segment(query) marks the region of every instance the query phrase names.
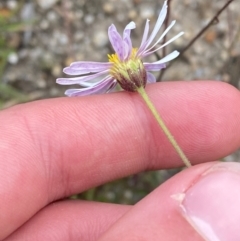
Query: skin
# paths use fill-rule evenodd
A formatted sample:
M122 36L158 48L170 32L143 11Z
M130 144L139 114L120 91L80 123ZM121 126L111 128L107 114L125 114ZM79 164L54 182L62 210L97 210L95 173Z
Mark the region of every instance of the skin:
M147 170L156 170L182 166L181 161L144 104L138 94L125 92L104 95L73 98L61 98L37 101L30 103L18 105L0 112L0 167L0 240L6 241L29 240L124 240L123 237L129 237L128 240L161 240L191 240L195 241L204 240L177 211L178 202L169 197L173 194L182 192L190 187L194 181L215 164L213 162L235 151L240 145L240 120L240 95L238 90L227 84L213 81L198 81L194 82L172 82L147 85L146 90L162 117L189 159L194 166L176 175L134 206L119 205L93 202L61 200L71 195L113 180Z

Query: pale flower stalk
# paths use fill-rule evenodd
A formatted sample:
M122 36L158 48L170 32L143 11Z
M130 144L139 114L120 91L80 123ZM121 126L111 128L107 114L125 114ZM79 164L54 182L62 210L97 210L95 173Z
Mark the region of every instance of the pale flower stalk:
M176 141L168 129L146 93L144 88L147 83L152 83L156 82L156 78L151 72L159 71L167 66L164 64L176 58L180 54L176 50L156 62L151 63L143 62L142 59L161 49L182 35L184 34L181 32L163 44L159 45L165 36L175 23L174 20L158 38L157 35L167 15L167 1L165 1L152 32L149 35L149 20L146 21L145 27L141 43L139 48L133 48L130 36L131 32L136 26L134 22L130 22L125 28L121 37L114 24L109 27L108 32L109 39L115 52L115 54L108 55L109 62L94 62L84 61L74 62L64 69L63 72L76 77L60 78L57 79L57 83L63 85L68 85L77 84L84 88L69 89L64 93L69 96L81 96L106 93L114 91L118 83L125 91L138 92L142 97L160 126L178 154L186 166L191 166L189 161Z

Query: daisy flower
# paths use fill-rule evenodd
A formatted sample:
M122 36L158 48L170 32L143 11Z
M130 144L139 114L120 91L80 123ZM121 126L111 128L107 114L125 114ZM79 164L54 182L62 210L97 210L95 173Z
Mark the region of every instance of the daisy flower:
M176 22L174 21L167 27L160 37L156 37L167 15L167 1L165 1L152 32L149 35L149 20L146 21L145 27L141 43L139 48L133 48L131 38L130 39L131 30L136 27L134 22L130 22L125 28L121 37L114 24L109 27L108 32L109 39L115 52L114 54L109 54L108 56L109 62L92 62L84 61L74 62L68 67L64 68L63 72L69 75L77 76L78 77L66 78L58 78L56 83L63 85L79 84L82 88L78 89L70 89L65 92L66 95L71 96L80 96L110 92L114 90L118 84L125 90L139 93L161 128L183 162L188 168L192 165L167 127L162 118L157 111L147 94L144 88L147 83L152 83L156 82L156 77L150 72L154 71L158 71L166 67L165 63L175 58L179 55L179 51L174 51L156 62L151 63L143 62L143 58L150 55L164 47L182 35L183 31L165 43L159 46L164 37ZM156 40L153 44L154 38Z
M156 38L161 27L167 15L167 1L165 1L152 32L149 35L149 20L146 21L145 27L141 43L139 48L133 48L130 36L131 32L136 26L134 22L130 22L125 28L121 37L114 24L111 25L108 29L108 36L115 53L108 55L109 62L94 62L84 61L74 62L67 67L63 69L64 73L78 77L60 78L57 79L57 83L63 85L79 84L82 88L76 89L70 89L65 92L66 95L71 96L80 96L110 92L114 90L118 83L124 90L131 91L137 91L138 88L143 87L148 83L152 83L156 82L156 77L150 72L158 71L166 67L165 63L175 58L179 55L179 51L174 51L156 62L151 63L143 62L143 58L150 55L163 48L167 45L172 42L183 34L183 32L181 32L162 45L158 45L176 22L174 21L167 27L160 37Z

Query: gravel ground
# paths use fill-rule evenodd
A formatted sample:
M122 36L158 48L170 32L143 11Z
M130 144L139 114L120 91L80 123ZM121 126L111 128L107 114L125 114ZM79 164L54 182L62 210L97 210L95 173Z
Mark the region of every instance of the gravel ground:
M55 84L56 78L63 76L62 68L77 60L107 61L107 54L112 52L107 35L107 27L113 22L121 31L130 20L135 21L137 27L132 34L134 45L138 46L141 39L146 18L150 19L151 27L153 27L163 2L154 0L100 0L96 1L90 0L46 0L26 1L7 0L9 1L0 1L0 16L7 16L7 25L12 26L19 24L13 29L0 28L4 40L0 47L0 58L4 50L9 49L6 59L7 62L5 66L2 60L3 69L0 90L0 100L1 108L5 108L23 101L30 101L39 99L62 96L66 88ZM210 79L228 82L240 89L240 17L239 13L240 1L236 0L220 15L217 23L211 26L179 60L175 62L164 74L163 81L178 80L187 80ZM183 49L191 40L209 21L215 14L227 1L223 0L206 1L198 0L186 0L180 1L172 0L170 20L177 20L177 24L169 34L168 38L184 30L184 35L167 48L167 52ZM125 186L124 190L126 198L120 199L116 193L111 196L111 189L117 185L105 186L100 189L92 191L90 196L106 188L107 192L99 192L110 196L104 197L98 199L130 203L138 200L158 184L162 180L163 172L155 172L148 176L142 174L123 180ZM240 153L237 152L225 158L226 161L235 161L240 160ZM132 187L139 187L141 195L133 194ZM142 184L131 184L140 179ZM155 59L155 55L150 58Z

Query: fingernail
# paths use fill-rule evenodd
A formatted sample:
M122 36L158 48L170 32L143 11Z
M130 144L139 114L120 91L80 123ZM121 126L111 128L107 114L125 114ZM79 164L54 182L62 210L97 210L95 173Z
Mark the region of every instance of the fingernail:
M240 240L240 163L219 163L211 167L207 172L206 172L186 191L180 207L183 215L196 231L202 236L204 240L211 241L235 241Z

